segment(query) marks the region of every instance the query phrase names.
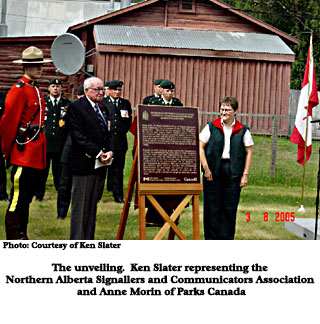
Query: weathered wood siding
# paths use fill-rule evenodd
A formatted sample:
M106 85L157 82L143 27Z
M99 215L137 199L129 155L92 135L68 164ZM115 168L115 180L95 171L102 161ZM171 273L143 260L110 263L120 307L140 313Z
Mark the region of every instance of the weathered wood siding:
M203 0L197 0L195 3L195 13L183 13L179 12L179 1L168 1L168 7L166 8L166 2L161 2L145 7L138 11L130 12L121 16L108 20L109 25L114 23L125 25L147 26L160 27L181 28L207 30L235 31L252 32L266 32L264 29L245 20L238 16L234 15L209 1Z
M180 98L185 106L199 107L199 111L217 112L220 100L226 96L236 96L239 101L239 113L262 114L272 114L287 115L289 106L290 63L283 63L229 59L180 57L172 56L145 55L101 53L97 55L96 65L97 76L105 81L115 79L124 80L123 97L129 99L134 107L142 102L142 98L153 93L153 80L160 77L172 80L176 86L176 97ZM254 133L265 134L271 134L272 128L272 119L268 117L241 117L242 121L249 126ZM288 123L287 119L280 119L279 135L287 135ZM209 120L213 120L217 116L200 114L200 126L204 126Z
M6 92L20 79L23 74L23 68L21 64L12 63L13 60L21 59L22 51L30 46L35 46L41 49L44 53L45 58L51 58L51 45L55 37L49 38L12 38L0 39L0 91ZM43 65L41 78L37 81L45 96L47 93L48 81L53 78L58 77L63 81L63 89L66 97L69 97L72 89L67 77L61 74L57 74L53 63Z

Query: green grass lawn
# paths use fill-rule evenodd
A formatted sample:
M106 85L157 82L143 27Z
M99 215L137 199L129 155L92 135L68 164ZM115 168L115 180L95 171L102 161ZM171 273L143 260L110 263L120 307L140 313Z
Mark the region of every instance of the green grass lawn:
M298 238L284 229L284 223L275 221L276 212L296 212L301 202L302 167L296 161L297 147L285 138L278 138L277 173L274 182L271 181L270 174L271 150L271 138L266 136L254 136L255 143L252 166L250 172L248 187L242 190L237 219L236 239L277 239L286 240ZM69 239L70 215L63 221L56 220L56 195L51 175L47 184L46 196L42 202L33 201L31 205L28 231L30 239ZM105 190L102 200L98 205L96 233L96 239L104 240L115 239L119 224L122 206L114 202L112 195ZM295 213L296 217L315 218L315 203L319 157L319 142L313 142L313 153L307 165L306 172L306 183L304 205L309 212L303 214ZM139 239L139 232L138 211L131 206L124 239ZM180 219L180 228L188 238L192 240L192 211L190 206L184 210ZM0 239L5 239L4 218L7 202L0 201ZM126 190L132 163L131 148L127 154L124 185ZM152 239L157 232L158 228L147 228L147 238ZM202 198L200 196L201 238L203 238L202 211ZM129 147L132 148L132 136L129 135ZM268 221L264 221L264 213L268 213ZM250 213L251 220L247 222L247 213Z

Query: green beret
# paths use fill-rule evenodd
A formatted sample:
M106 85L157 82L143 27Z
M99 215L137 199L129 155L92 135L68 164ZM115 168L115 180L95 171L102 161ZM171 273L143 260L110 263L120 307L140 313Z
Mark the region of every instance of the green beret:
M109 87L110 81L108 81L104 83L105 88L106 87Z
M154 81L154 85L160 85L160 83L164 80L160 78L159 78Z
M60 79L54 78L56 79L52 79L49 81L49 85L55 84L58 85L62 85L62 81Z
M165 89L169 89L173 90L175 87L174 83L172 81L168 80L162 80L160 84L160 88L161 87Z
M114 81L109 81L108 84L109 89L114 90L115 90L119 87L122 87L123 86L123 82L118 80L112 80Z

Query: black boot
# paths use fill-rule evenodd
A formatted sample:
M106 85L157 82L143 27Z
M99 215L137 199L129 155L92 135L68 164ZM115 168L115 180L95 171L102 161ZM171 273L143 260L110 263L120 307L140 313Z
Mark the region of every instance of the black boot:
M65 219L67 215L69 207L70 206L58 201L57 206L57 218L61 220ZM59 201L59 198L58 199Z
M146 227L162 227L164 224L164 220L153 206L150 206L146 214Z
M15 240L19 239L19 221L21 212L19 211L15 211L13 212L7 211L5 217L6 238L8 240Z
M21 211L19 219L19 232L18 239L21 240L28 240L27 232L27 228L29 216L29 207L22 210Z

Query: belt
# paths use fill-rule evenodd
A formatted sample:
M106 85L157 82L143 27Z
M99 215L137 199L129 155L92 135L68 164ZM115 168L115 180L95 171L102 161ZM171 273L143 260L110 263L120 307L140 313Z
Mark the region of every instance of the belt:
M230 159L221 159L221 163L230 163Z

